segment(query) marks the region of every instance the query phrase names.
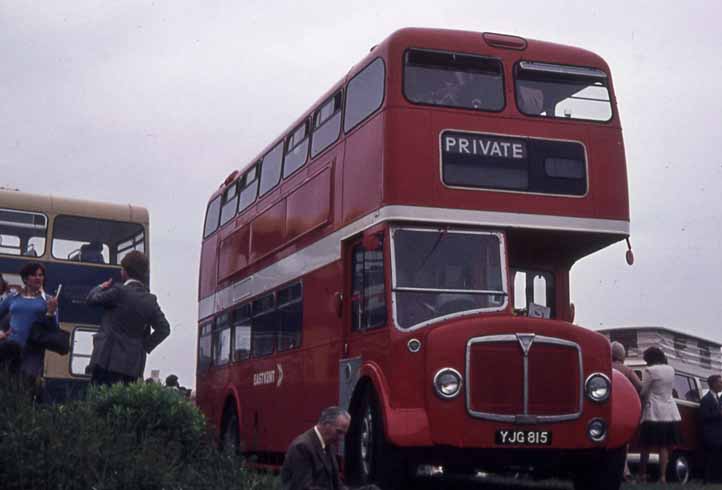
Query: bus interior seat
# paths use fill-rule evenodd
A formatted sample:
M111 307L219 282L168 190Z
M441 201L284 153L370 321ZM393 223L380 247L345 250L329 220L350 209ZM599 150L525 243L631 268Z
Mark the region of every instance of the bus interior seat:
M102 244L96 240L91 242L80 247L80 260L84 262L99 263L105 263L102 253Z
M544 94L541 89L524 86L519 86L518 91L519 103L522 107L523 112L534 115L541 115L544 110Z

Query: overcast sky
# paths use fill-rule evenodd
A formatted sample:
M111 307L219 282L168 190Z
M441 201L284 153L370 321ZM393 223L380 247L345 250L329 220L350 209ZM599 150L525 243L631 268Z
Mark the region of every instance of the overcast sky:
M586 48L604 57L611 68L624 131L629 177L635 266L625 265L625 244L618 244L583 260L572 269L572 294L579 324L594 328L625 325L663 325L722 342L716 306L720 294L722 182L721 129L722 36L719 31L722 3L691 1L668 6L666 2L452 1L277 2L273 1L70 1L42 2L0 0L0 185L31 192L142 205L149 209L151 220L152 285L173 327L172 336L151 355L146 369L161 369L161 377L175 371L184 385L194 385L198 269L202 220L208 196L232 170L245 165L381 40L400 27L437 27L507 33Z

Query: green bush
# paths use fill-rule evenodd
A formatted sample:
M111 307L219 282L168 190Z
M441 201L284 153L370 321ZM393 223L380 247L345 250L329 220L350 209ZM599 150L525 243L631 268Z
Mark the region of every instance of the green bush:
M148 438L159 438L170 444L179 444L187 450L192 450L202 438L206 430L205 418L195 406L183 397L179 391L165 388L157 384L137 383L127 386L117 384L110 387L90 388L87 401L91 409L106 422L111 429L117 432L131 432L135 434L138 441Z
M86 399L61 405L38 405L27 389L0 376L0 480L3 489L104 490L137 489L223 489L256 490L275 486L275 479L246 471L239 456L218 451L201 412L177 392L157 385L145 384L121 385L90 389Z

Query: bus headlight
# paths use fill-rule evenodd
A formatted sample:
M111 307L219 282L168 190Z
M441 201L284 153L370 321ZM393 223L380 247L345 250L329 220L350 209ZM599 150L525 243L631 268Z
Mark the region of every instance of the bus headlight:
M587 428L587 434L590 439L594 442L602 442L606 438L607 432L607 423L602 419L598 418L594 418L588 423Z
M460 373L454 369L450 368L442 368L435 374L433 382L436 393L441 397L445 399L450 399L455 397L460 393L462 385L462 379Z
M611 392L611 383L608 377L601 373L594 373L588 377L585 383L585 392L587 397L592 401L600 403L608 400Z

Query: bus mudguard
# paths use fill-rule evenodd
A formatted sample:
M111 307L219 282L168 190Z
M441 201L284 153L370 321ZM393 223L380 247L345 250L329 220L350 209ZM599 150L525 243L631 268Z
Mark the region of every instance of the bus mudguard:
M376 392L384 421L384 429L387 440L398 446L429 446L433 445L427 413L425 408L393 408L390 404L389 388L385 376L377 364L371 362L367 362L362 365L360 372L360 379L368 378Z
M623 446L629 442L638 428L641 414L641 402L636 390L629 380L619 371L613 368L612 373L612 423L610 428L607 446L610 448L618 448Z

